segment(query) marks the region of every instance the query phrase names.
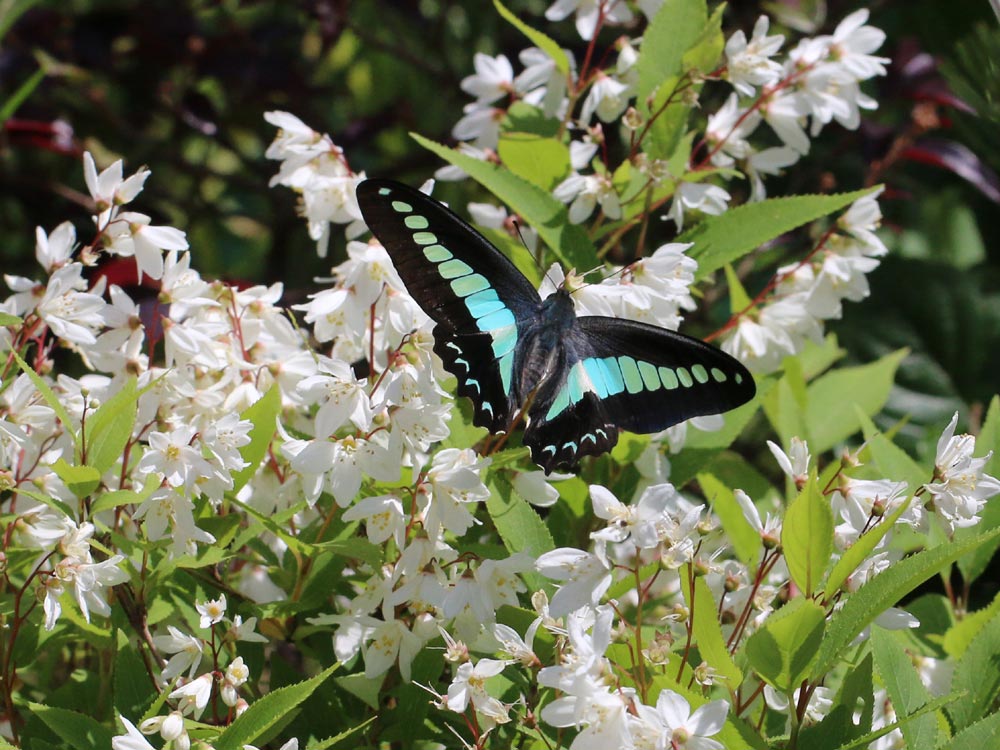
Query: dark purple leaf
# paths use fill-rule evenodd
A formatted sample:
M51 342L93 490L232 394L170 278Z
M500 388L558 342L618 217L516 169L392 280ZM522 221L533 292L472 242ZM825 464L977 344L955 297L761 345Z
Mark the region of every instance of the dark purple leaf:
M1000 177L972 151L964 145L950 140L928 138L921 140L903 152L902 158L934 165L948 170L968 181L977 188L988 198L994 202L1000 203Z

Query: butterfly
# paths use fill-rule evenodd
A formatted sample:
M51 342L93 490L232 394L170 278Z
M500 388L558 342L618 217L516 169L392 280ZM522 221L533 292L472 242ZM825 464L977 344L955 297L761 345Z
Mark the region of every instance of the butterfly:
M545 299L505 255L447 207L414 188L388 180L368 179L357 186L357 198L365 222L387 251L409 294L434 322L434 351L457 380L457 392L474 403L474 424L495 433L509 432L521 412L528 418L522 439L535 463L549 473L555 468L574 468L583 456L604 454L615 446L621 429L642 433L658 432L691 417L726 412L755 397L754 378L740 362L710 344L663 328L630 320L598 316L577 316L570 291L561 287Z

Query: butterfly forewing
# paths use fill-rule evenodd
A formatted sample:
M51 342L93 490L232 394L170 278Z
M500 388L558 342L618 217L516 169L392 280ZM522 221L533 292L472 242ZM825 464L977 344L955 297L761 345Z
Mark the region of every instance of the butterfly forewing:
M700 341L659 327L628 320L594 316L579 318L568 346L571 352L561 384L549 390L547 398L532 407L524 441L532 450L533 459L547 470L561 465L572 466L584 455L598 455L615 446L618 428L640 433L657 432L695 416L725 412L752 399L756 391L753 378L742 364L722 351Z
M513 412L521 405L511 402L515 355L521 332L537 319L540 300L534 288L507 258L450 210L417 190L392 181L372 179L361 183L357 190L358 201L366 223L386 249L409 294L434 321L435 351L458 380L458 394L469 397L475 406L474 423L495 432L509 428Z

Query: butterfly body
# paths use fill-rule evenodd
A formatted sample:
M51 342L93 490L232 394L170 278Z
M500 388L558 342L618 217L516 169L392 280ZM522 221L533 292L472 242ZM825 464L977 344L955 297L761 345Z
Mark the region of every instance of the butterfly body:
M533 460L548 472L559 466L574 467L584 455L600 455L616 445L620 429L654 433L691 417L725 411L748 401L756 393L753 378L737 360L701 341L649 324L601 316L576 316L571 294L563 287L542 300L532 285L502 253L446 207L414 189L388 180L368 180L358 185L358 199L365 221L385 247L409 293L434 322L435 351L458 381L458 393L473 400L475 424L496 433L510 430L520 411L528 412L523 442L530 448Z

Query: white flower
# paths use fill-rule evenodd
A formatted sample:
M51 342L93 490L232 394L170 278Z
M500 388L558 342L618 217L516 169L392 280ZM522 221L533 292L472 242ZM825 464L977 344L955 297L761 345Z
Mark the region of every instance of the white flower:
M808 477L810 457L807 443L794 435L790 440L788 455L779 446L768 439L767 445L782 471L800 487L804 484Z
M249 678L249 669L245 664L243 658L238 656L228 665L222 680L220 691L223 702L228 706L234 706L238 699L238 688L246 682Z
M890 58L878 57L869 54L880 48L886 37L885 32L874 27L864 25L869 17L869 10L863 8L844 18L836 28L830 40L830 54L833 59L857 80L861 81L879 75L886 75L885 65L890 62Z
M162 671L160 678L161 683L167 684L175 677L187 671L188 679L193 677L201 661L205 644L201 639L185 634L173 626L167 626L168 635L154 636L152 640L154 646L162 652L174 654Z
M213 683L213 673L205 673L192 681L175 689L169 694L169 698L178 702L178 710L187 715L193 715L195 719L199 719L208 703L211 694Z
M357 378L347 362L322 357L320 361L320 373L303 379L297 386L297 390L307 403L320 403L315 420L315 438L326 438L334 434L349 419L357 430L366 431L371 428L372 408L367 389L367 381Z
M138 728L143 734L150 735L158 733L164 741L174 743L173 747L183 747L186 742L189 747L190 742L185 729L183 714L175 710L164 716L156 716L143 721Z
M599 74L596 81L592 84L581 110L580 123L584 126L589 125L594 114L603 122L614 122L625 111L631 96L631 89L627 84L607 75Z
M524 96L525 101L541 108L546 117L559 117L567 102L566 94L568 85L573 76L573 69L568 76L559 71L554 60L544 51L534 46L519 52L519 60L526 67L514 80L515 89ZM572 66L576 58L567 52L567 56Z
M149 743L138 729L127 719L123 716L119 716L119 719L125 728L127 734L123 735L117 735L112 738L112 750L155 750L155 748Z
M569 211L570 223L579 224L589 217L599 202L602 210L609 219L621 218L621 204L610 175L598 174L584 176L573 173L554 189L553 196L564 203L572 202Z
M727 61L726 77L737 91L744 96L754 96L756 87L775 84L782 76L782 66L769 58L777 53L784 41L784 35L767 36L769 21L767 16L761 15L755 24L751 39L748 44L743 30L737 30L726 43L725 50Z
M75 227L69 222L63 222L53 230L48 236L41 227L36 227L36 258L45 271L50 274L67 263L70 259L76 244L76 236Z
M935 512L950 534L957 527L973 526L979 522L979 515L988 499L1000 492L1000 480L984 473L983 469L992 457L992 451L979 458L972 457L975 447L975 438L969 434L954 435L958 417L957 411L938 441L935 465L935 482L923 485L931 493Z
M540 556L536 562L536 569L548 578L564 582L553 597L550 606L551 616L558 617L588 605L596 606L611 584L612 580L611 570L607 560L595 554L574 548L558 548Z
M71 263L56 270L51 276L35 311L52 330L55 335L69 342L81 345L93 345L97 340L94 332L103 326L103 310L107 306L102 298L94 294L78 291L85 283L82 278L82 265L78 263Z
M710 215L717 215L726 211L731 196L727 191L718 186L706 183L680 182L677 186L667 217L675 222L679 232L683 227L684 210L697 210Z
M709 738L722 730L729 710L729 703L723 699L706 703L691 713L689 702L673 690L665 689L659 693L656 705L656 714L666 733L664 748L699 750L724 750L724 744Z
M551 507L559 500L559 491L549 482L549 478L541 471L532 471L530 472L516 472L513 476L511 482L516 492L535 507Z
M196 603L196 609L200 616L199 628L208 628L212 625L219 623L225 615L226 607L227 606L225 594L222 594L217 600L211 600L201 603Z
M474 523L478 523L470 509L477 503L487 501L490 493L483 483L481 474L490 464L490 458L481 458L470 449L446 449L438 452L426 474L426 480L421 486L416 499L424 515L424 521L428 534L436 540L445 529L457 535L464 534Z
M495 720L506 719L508 714L502 703L488 694L485 685L487 679L501 673L508 662L483 658L476 664L467 662L460 665L448 689L446 705L451 710L458 713L464 712L470 702L478 712Z
M94 160L89 152L84 152L83 161L85 181L89 191L97 206L98 214L95 221L102 230L117 213L119 206L129 203L141 192L145 181L150 174L149 170L141 169L127 179L123 179L122 160L117 160L98 175Z
M460 88L476 98L479 103L491 103L509 93L514 89L513 70L510 62L506 56L501 54L494 57L478 52L474 55L474 65L476 73L465 78L461 81Z
M740 507L744 517L747 521L757 532L764 543L766 549L772 549L780 543L782 522L780 516L776 517L767 512L763 522L758 510L749 496L742 489L736 489L733 494Z
M382 544L392 537L399 548L404 546L406 527L410 517L404 511L402 503L397 497L390 495L365 498L357 502L345 511L342 517L344 521L352 522L358 520L364 520L366 535L373 544Z
M556 0L546 11L545 16L548 20L556 22L564 19L574 12L576 13L576 28L581 37L586 40L590 40L597 29L598 22L603 14L603 24L622 24L630 22L634 17L627 3L620 0Z
M539 666L540 662L533 650L533 639L543 619L539 617L534 620L528 628L523 639L513 628L496 622L492 626L492 634L499 643L503 652L526 667Z
M473 146L478 149L484 149L495 150L499 144L500 124L506 114L505 110L477 102L473 102L463 107L463 115L454 126L452 130L452 135L456 140L465 141L471 141Z

